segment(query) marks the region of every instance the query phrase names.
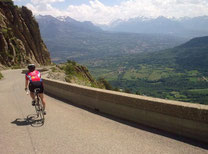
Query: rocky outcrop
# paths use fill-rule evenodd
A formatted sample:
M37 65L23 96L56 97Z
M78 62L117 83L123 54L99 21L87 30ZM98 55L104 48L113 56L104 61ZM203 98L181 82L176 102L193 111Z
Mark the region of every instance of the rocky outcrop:
M0 65L9 66L17 65L22 66L29 63L33 63L42 65L46 65L51 63L50 56L45 44L41 38L41 37L38 24L32 14L32 12L25 7L19 8L18 7L13 5L12 1L8 2L9 1L0 1Z
M65 63L59 64L55 66L51 67L51 69L49 69L48 73L46 76L47 78L57 80L63 81L71 83L73 83L85 86L94 87L98 88L107 89L106 85L104 82L94 79L87 68L87 67L80 65L77 63L73 61L69 61L69 60Z

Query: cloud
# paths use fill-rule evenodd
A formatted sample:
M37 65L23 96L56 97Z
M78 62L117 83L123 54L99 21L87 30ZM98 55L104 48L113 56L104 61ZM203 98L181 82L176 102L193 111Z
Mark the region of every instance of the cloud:
M35 14L42 14L44 15L49 14L55 16L66 15L78 20L83 21L91 21L98 24L108 24L118 19L126 20L130 18L139 17L137 16L154 17L162 16L171 17L177 17L175 18L187 16L192 17L203 15L208 15L208 0L127 0L122 2L118 5L110 6L105 5L98 0L89 0L89 4L73 5L68 6L67 10L60 10L54 7L52 7L51 3L58 2L62 2L65 0L31 0L32 4L26 4Z
M116 15L118 11L119 13L119 8L116 6L112 7L106 6L97 0L96 0L88 2L90 3L89 5L83 4L79 6L70 5L67 10L71 17L82 21L86 21L86 20L95 22L96 23L100 23L102 24L107 23L115 18L115 13Z
M27 3L26 5L31 11L32 9L33 14L38 15L47 15L58 16L67 15L67 12L65 12L56 8L51 5L53 3L59 2L63 2L66 0L31 0L31 3Z
M51 4L47 4L35 5L29 3L25 5L28 7L31 11L32 9L33 14L38 15L46 15L59 16L68 15L67 12L61 11L60 10L53 7L52 6Z
M76 6L70 5L68 8L68 12L70 12L71 17L80 20L89 20L94 22L95 23L103 24L107 24L113 21L113 20L120 19L126 20L130 18L139 17L137 16L154 17L162 16L171 17L177 17L175 18L187 16L191 17L203 15L208 15L208 0L130 0L122 2L120 5L110 6L106 6L103 4L98 0L91 0L89 4L90 5L84 5Z
M64 2L66 0L32 0L30 1L34 4L39 4L43 3L46 4L58 2Z

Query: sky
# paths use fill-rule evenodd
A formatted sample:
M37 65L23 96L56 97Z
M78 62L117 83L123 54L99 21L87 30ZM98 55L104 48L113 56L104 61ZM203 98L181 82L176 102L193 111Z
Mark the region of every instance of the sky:
M55 17L60 16L69 16L79 21L90 21L96 24L109 24L114 21L121 19L122 20L127 20L131 18L141 17L148 17L155 18L159 16L163 16L171 18L190 17L194 17L199 16L208 15L208 0L14 0L14 3L19 6L23 5L28 7L32 11L34 15L51 15Z

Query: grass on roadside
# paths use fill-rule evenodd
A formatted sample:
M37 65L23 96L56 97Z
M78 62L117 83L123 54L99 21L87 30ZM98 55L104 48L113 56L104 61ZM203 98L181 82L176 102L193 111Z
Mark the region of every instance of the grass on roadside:
M0 71L0 79L4 78L3 77L2 73Z
M15 65L10 68L12 69L19 69L23 68L19 65Z

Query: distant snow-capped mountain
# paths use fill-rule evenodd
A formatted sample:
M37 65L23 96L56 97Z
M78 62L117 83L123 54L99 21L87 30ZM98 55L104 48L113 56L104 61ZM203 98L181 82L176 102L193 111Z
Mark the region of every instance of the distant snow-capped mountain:
M37 20L41 28L41 34L45 34L46 33L52 35L56 35L56 33L60 32L69 31L73 32L78 31L83 31L87 32L94 31L103 31L97 26L88 21L82 22L76 20L72 18L67 16L63 16L55 17L48 15L44 16L40 15L38 16L36 16L36 20Z
M76 20L71 18L72 17L66 16L59 16L55 18L59 20L59 21L66 22L76 22Z
M120 19L113 22L110 25L106 26L99 26L104 30L120 32L142 33L155 33L166 34L170 34L178 36L187 37L189 38L201 36L208 35L208 28L207 30L208 24L208 16L202 16L191 18L192 17L174 18L167 18L162 16L155 18L150 18L144 17L140 16L142 17L132 18L131 19L124 21L126 20L120 20Z

